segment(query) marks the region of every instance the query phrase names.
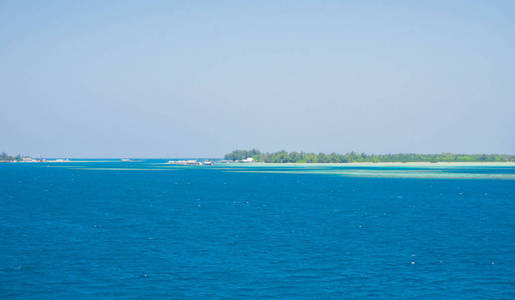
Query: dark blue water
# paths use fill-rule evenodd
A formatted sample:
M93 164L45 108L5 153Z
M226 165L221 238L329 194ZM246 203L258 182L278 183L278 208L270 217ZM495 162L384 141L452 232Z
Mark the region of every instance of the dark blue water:
M34 164L0 164L0 298L121 298L125 297L202 298L404 298L411 297L444 298L515 298L515 180L467 179L358 178L319 174L236 173L220 168L178 167L167 170L90 170L71 167L156 169L149 161L132 163ZM467 169L463 172L496 173L496 168ZM500 173L515 173L515 168L499 168Z

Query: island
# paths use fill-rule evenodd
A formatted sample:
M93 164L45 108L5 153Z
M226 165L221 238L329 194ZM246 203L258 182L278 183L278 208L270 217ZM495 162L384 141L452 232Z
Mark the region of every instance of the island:
M54 162L70 162L70 160L68 159L59 159L59 158L51 160L48 160L44 158L40 158L36 159L29 156L23 156L19 154L15 156L13 156L9 155L4 152L3 151L0 155L0 163L13 162L49 162L47 163Z
M462 163L473 162L493 162L497 163L510 162L515 162L515 155L501 154L461 154L451 153L429 154L406 153L390 154L372 154L351 152L343 154L332 153L328 154L323 153L289 152L283 150L271 153L264 153L255 149L249 150L235 150L223 156L225 160L240 162L284 163L407 163L424 162L428 163L451 162L458 162Z
M11 162L22 161L22 157L21 155L13 156L6 154L8 153L2 152L0 155L0 162Z

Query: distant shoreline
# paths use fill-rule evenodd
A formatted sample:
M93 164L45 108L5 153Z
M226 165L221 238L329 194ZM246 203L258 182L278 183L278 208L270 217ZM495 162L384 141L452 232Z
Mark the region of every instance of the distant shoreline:
M308 152L288 152L284 150L271 153L267 152L265 153L254 148L249 150L234 150L224 156L224 160L239 162L292 163L321 163L326 164L330 163L337 164L359 163L361 165L384 163L389 165L393 163L410 163L421 164L426 163L430 164L439 163L495 163L515 162L515 155L509 154L473 154L451 153L428 154L406 153L380 154L373 154L350 152L344 154L340 154L333 152L329 154Z
M367 162L336 163L274 163L255 162L251 163L229 163L232 165L236 165L267 166L341 166L382 167L397 167L401 166L410 167L431 167L429 166L437 167L443 167L447 166L449 167L482 166L486 167L491 166L506 166L515 167L515 162L437 162L433 163L427 162L379 162L375 163Z

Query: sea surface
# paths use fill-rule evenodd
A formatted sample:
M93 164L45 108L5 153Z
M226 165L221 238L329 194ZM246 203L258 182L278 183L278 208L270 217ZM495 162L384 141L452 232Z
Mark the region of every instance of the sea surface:
M0 163L0 299L137 298L203 299L282 298L320 299L363 298L476 298L515 299L515 167L377 167L227 165L191 167L165 165L163 160L141 160L130 162L105 160L62 163Z

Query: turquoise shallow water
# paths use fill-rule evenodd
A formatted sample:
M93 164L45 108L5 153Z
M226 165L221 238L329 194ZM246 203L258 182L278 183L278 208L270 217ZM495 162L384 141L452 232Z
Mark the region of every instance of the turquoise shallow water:
M201 298L400 298L415 297L438 298L515 298L515 167L417 168L331 167L270 167L264 166L176 167L164 165L158 160L144 160L129 163L103 162L48 164L0 164L0 295L4 298L122 298L126 297Z

